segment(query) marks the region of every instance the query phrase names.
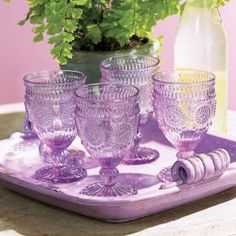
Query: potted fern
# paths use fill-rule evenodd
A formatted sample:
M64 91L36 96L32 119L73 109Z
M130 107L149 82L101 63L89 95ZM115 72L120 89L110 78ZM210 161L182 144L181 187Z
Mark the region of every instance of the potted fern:
M105 58L116 55L133 54L146 54L157 55L160 43L160 38L155 38L152 33L152 29L156 24L158 20L162 20L171 15L178 13L184 5L183 0L139 0L75 0L27 0L29 4L29 10L25 19L18 22L21 26L27 21L34 25L33 33L35 33L34 42L43 41L45 32L49 36L48 43L53 45L51 53L63 69L73 69L83 71L92 81L97 79L99 76L98 64ZM208 0L211 1L216 1L220 4L226 2L221 0Z

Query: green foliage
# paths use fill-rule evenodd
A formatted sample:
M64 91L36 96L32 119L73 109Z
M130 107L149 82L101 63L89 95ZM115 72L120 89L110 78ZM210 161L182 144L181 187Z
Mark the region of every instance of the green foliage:
M19 24L22 25L27 21L34 25L33 31L35 35L34 42L43 41L45 32L49 37L48 43L53 45L51 53L57 60L61 64L66 64L68 59L72 57L72 49L87 50L96 50L103 49L104 45L109 45L109 50L120 49L128 45L132 37L145 38L152 38L151 34L152 28L158 20L162 20L171 15L178 13L183 5L183 1L179 0L100 0L27 0L30 6L29 10L25 19L20 21ZM228 0L214 0L221 6Z
M228 2L231 0L215 0L216 2L215 3L218 7L223 6Z

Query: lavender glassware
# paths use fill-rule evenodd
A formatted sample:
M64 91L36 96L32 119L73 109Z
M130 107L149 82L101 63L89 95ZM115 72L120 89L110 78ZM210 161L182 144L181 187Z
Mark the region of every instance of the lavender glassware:
M139 131L135 140L135 144L129 154L123 161L127 164L142 164L149 163L156 160L159 156L159 154L156 150L138 146L142 138L142 134L141 130L144 126L149 118L151 118L153 109L151 101L153 85L152 76L157 73L159 63L159 59L149 56L138 55L136 56L129 56L109 58L105 60L101 63L100 68L102 75L101 80L105 82L132 85L138 88L140 92L140 111L141 117L139 126Z
M216 107L215 92L215 76L209 72L201 71L164 71L156 74L153 78L154 83L153 100L154 111L160 128L166 137L174 146L177 150L177 159L193 157L195 147L197 146L207 132L208 129L212 123L212 119L214 116Z
M81 191L81 194L92 196L103 196L107 197L112 196L118 196L133 195L137 193L136 188L125 183L116 182L116 178L119 173L117 166L120 162L128 153L130 149L134 144L134 140L137 133L139 118L138 89L132 86L112 84L100 84L92 84L81 87L76 90L76 123L79 135L83 144L92 157L97 159L101 166L101 168L99 172L102 182L90 184Z
M51 149L51 158L53 164L37 170L34 177L39 180L46 182L57 183L63 183L75 181L83 179L86 175L86 171L80 166L75 166L67 165L68 153L65 153L66 148L72 143L77 134L76 130L74 110L75 109L74 90L84 84L86 78L82 73L73 71L44 71L39 73L30 74L24 78L25 88L26 86L25 96L29 118L33 125L34 129L44 146L46 144L49 149Z

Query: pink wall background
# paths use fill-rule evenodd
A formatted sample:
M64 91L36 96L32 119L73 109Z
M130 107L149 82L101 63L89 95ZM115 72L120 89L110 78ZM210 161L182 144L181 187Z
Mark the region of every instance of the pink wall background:
M0 3L0 28L2 33L0 39L0 104L8 103L23 102L24 90L22 81L22 77L26 74L30 72L49 69L55 69L59 67L48 52L50 48L46 41L45 42L34 44L32 41L33 37L33 33L31 33L31 25L28 24L23 27L18 26L17 22L24 17L27 11L27 5L25 1L13 1L9 4L2 1ZM235 62L236 52L236 30L235 26L236 22L236 0L232 0L225 7L221 8L222 17L228 39L229 55L229 67L228 90L229 101L228 104L229 109L236 110L236 95L235 91L236 85L236 66ZM173 45L175 33L178 22L178 17L170 17L167 21L158 24L155 30L159 35L164 35L165 39L163 45L162 58L162 69L171 69L173 65Z

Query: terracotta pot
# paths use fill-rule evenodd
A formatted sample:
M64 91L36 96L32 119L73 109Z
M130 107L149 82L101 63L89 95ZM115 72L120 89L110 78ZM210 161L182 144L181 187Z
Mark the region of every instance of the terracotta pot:
M62 65L61 68L65 70L74 70L83 72L87 77L87 83L91 83L98 82L101 76L99 68L100 63L105 59L111 57L119 56L132 55L148 55L157 56L160 46L159 42L158 41L154 43L148 43L139 47L117 51L76 51L74 52L73 57L66 65Z

